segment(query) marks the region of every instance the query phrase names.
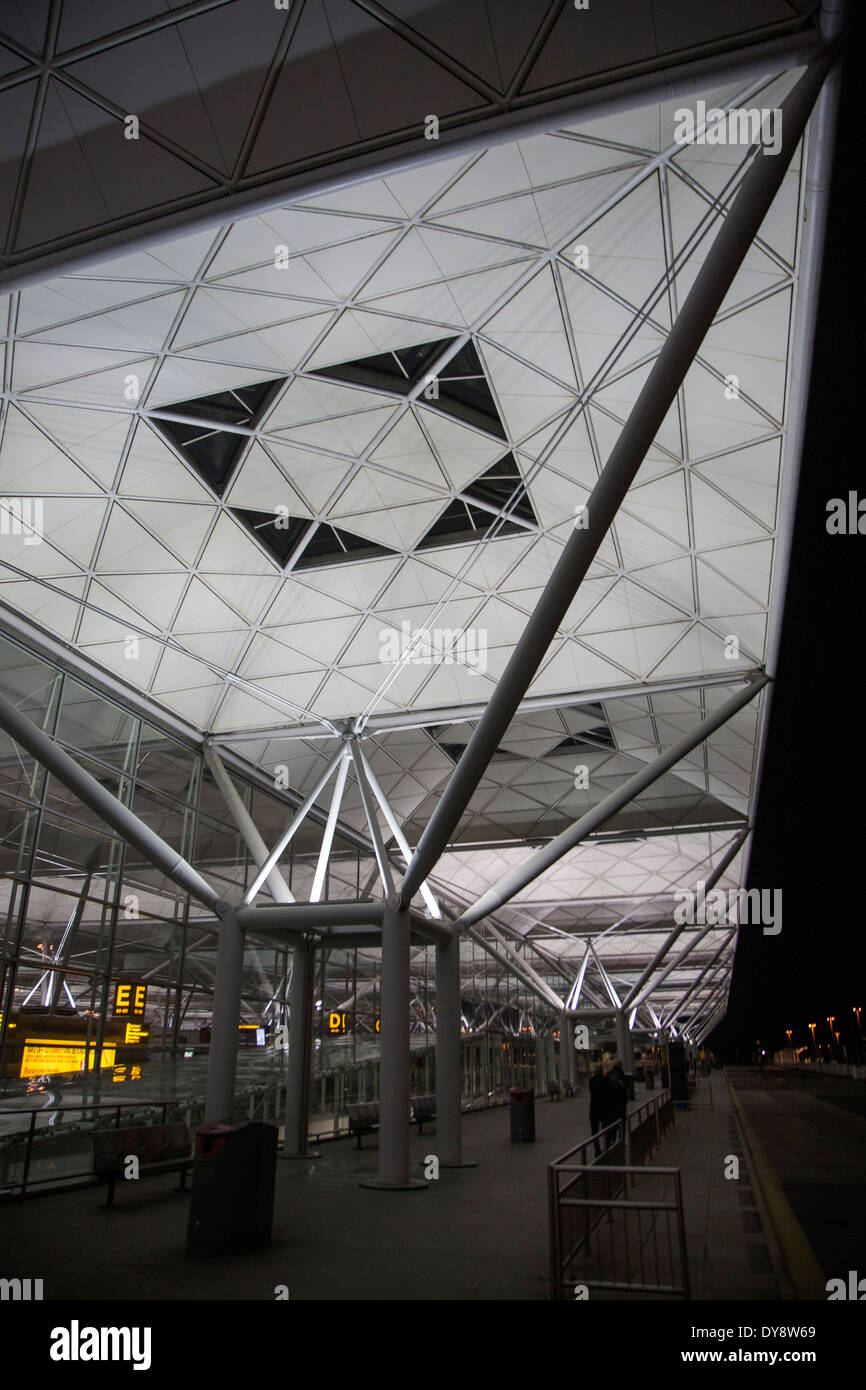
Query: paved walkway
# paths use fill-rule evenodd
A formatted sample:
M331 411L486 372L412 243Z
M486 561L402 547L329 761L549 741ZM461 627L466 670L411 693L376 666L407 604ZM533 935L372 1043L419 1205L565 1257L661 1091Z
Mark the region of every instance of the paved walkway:
M692 1299L757 1300L787 1299L794 1295L741 1133L724 1072L711 1073L709 1091L712 1105L693 1103L691 1110L676 1110L677 1127L650 1159L651 1165L680 1167ZM738 1178L726 1178L724 1173L738 1170Z
M4 1234L0 1275L44 1278L45 1299L273 1300L276 1285L286 1285L292 1300L546 1300L549 1296L546 1168L551 1160L588 1135L586 1092L572 1099L536 1104L536 1144L511 1143L507 1108L480 1112L464 1118L465 1157L478 1160L478 1167L445 1171L424 1191L397 1193L360 1189L358 1180L376 1173L375 1136L366 1137L359 1153L350 1139L322 1145L316 1161L279 1160L274 1241L268 1249L237 1257L190 1258L184 1254L188 1199L173 1191L174 1178L153 1179L119 1190L114 1211L104 1210L102 1191L91 1189L8 1204L2 1214ZM712 1074L712 1103L676 1111L676 1128L650 1160L653 1165L680 1165L693 1298L745 1300L791 1298L792 1291L744 1149L724 1073ZM411 1138L412 1168L421 1177L426 1156L436 1153L435 1131ZM739 1158L739 1179L723 1177L729 1154ZM638 1085L638 1104L648 1097Z

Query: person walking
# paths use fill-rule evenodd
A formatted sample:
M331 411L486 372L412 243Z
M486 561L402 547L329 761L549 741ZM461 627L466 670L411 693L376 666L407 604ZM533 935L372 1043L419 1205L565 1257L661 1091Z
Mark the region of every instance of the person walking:
M612 1063L608 1077L608 1095L609 1107L607 1119L603 1122L607 1125L616 1124L617 1128L613 1133L610 1143L618 1143L624 1136L624 1124L628 1101L628 1086L620 1059L616 1057Z
M589 1115L596 1159L600 1156L600 1146L596 1134L609 1122L607 1118L610 1110L609 1083L605 1070L604 1063L600 1061L595 1066L589 1082L590 1110Z

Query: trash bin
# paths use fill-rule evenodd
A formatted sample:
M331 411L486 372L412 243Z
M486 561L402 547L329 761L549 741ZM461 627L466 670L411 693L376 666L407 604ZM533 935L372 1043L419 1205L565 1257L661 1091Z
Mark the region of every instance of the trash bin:
M510 1136L512 1141L535 1142L534 1090L530 1089L511 1087L510 1092Z
M644 1077L647 1091L654 1089L654 1074L652 1070L646 1068Z
M669 1076L669 1071L666 1065L662 1064L660 1069L661 1077L661 1084L662 1088L666 1088L668 1086Z
M627 1090L627 1097L629 1101L635 1100L635 1076L632 1074L625 1074L625 1078Z
M187 1241L187 1253L234 1252L269 1244L272 1230L278 1131L275 1125L254 1123L238 1127L212 1122L199 1127L196 1140Z

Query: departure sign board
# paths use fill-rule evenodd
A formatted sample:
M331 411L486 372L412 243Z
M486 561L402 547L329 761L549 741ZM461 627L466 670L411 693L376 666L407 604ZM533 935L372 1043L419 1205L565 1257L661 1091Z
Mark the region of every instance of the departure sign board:
M351 1030L354 1020L352 1015L331 1010L327 1015L327 1031L329 1035L334 1036L344 1035ZM380 1032L380 1019L375 1017L375 1032Z
M116 1017L142 1017L145 1012L147 989L145 984L122 983L116 986L113 1012Z

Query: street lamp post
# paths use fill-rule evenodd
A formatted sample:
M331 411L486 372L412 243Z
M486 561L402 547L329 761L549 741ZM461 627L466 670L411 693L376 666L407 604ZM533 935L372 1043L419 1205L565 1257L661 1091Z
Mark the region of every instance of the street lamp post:
M830 1044L831 1060L833 1059L833 1038L834 1034L833 1025L835 1021L835 1016L827 1016L827 1021L829 1026L831 1043Z
M860 1017L861 1011L861 1007L855 1006L851 1009L855 1014L857 1020L858 1032L861 1039L863 1035Z
M815 1035L816 1023L811 1023L807 1026L810 1028L812 1034L813 1050L817 1061L817 1052L815 1040Z

